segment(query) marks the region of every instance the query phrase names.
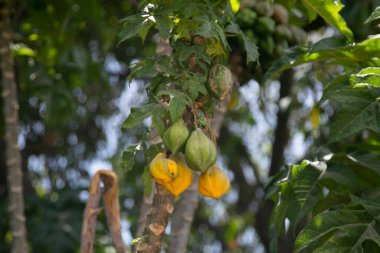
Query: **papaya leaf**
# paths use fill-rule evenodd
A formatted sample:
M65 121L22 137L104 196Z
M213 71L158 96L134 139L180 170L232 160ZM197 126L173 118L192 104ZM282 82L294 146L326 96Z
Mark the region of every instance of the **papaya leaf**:
M361 152L357 151L347 155L349 159L356 163L366 167L370 169L376 173L380 176L380 153L376 153L372 152L371 153L367 152Z
M146 29L151 27L151 22L145 18L140 14L135 14L137 15L130 16L120 21L124 24L119 34L119 44L124 41L136 35L140 34L140 32L146 30ZM145 36L146 34L149 31L145 31ZM144 32L143 34L140 35L144 35Z
M380 19L380 6L378 6L371 14L367 20L366 19L365 24L369 23L375 20Z
M247 64L249 64L251 62L255 62L258 58L259 57L258 48L255 42L249 38L247 36L243 35L243 39L245 50L246 48L247 56Z
M169 37L170 33L170 21L168 17L169 16L165 16L159 14L154 16L157 26L157 28L162 38L165 40Z
M122 156L122 160L120 164L121 168L123 169L124 173L126 173L131 170L132 170L134 165L135 165L135 156L137 152L137 149L138 145L131 145L133 146L129 146L123 153Z
M226 32L231 34L235 34L241 37L243 41L244 45L247 55L247 64L249 64L251 62L255 62L258 58L259 57L258 48L255 42L244 34L241 30L239 26L235 23L234 22L230 22L230 23L226 28Z
M169 111L172 122L174 122L178 120L183 114L186 109L186 106L189 106L192 102L192 100L185 94L179 91L175 90L162 90L158 92L157 96L164 95L170 95L171 97L169 107Z
M166 127L164 121L164 119L166 115L166 109L161 106L160 106L153 112L152 119L152 124L155 128L161 137L164 133L166 129Z
M327 92L326 96L331 99L339 103L341 107L341 110L337 112L331 124L329 139L329 143L336 142L362 130L367 129L380 133L380 102L378 99L380 92L380 88L371 88L367 86L362 87L338 89L334 91Z
M379 57L380 57L380 34L369 38L359 43L346 45L342 41L335 38L329 38L323 39L314 45L291 47L286 54L276 61L274 63L270 68L265 75L265 79L271 78L276 74L292 67L311 62L318 61L328 61L339 64L352 66L353 64L363 62L370 61Z
M329 252L333 253L346 252L369 252L364 249L363 244L365 241L369 240L380 246L380 231L377 222L380 217L379 215L375 216L364 210L336 210L334 211L325 212L316 216L312 221L299 235L296 240L295 247L295 252Z
M354 39L352 31L348 28L346 23L339 13L344 6L339 0L301 0L307 9L310 17L315 18L316 16L309 14L315 12L318 13L325 21L337 29L350 40Z
M274 220L279 232L283 234L285 218L288 218L293 229L295 229L298 222L316 206L321 197L321 188L319 181L323 174L324 174L326 165L322 163L313 163L305 160L299 165L295 165L291 166L287 177L278 183L281 188L280 198L274 212Z
M124 128L132 128L140 124L147 118L151 116L154 110L157 106L157 104L151 103L149 104L148 104L143 107L139 107L131 108L131 113L123 123L122 126Z

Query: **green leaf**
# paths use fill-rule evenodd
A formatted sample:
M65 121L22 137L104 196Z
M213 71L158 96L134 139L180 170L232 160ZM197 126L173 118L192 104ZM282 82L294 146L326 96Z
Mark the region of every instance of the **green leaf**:
M329 139L329 143L335 142L347 137L364 129L368 129L380 133L380 102L378 98L380 92L380 88L360 87L355 88L345 88L331 91L326 94L327 97L338 102L341 106L341 110L337 112L331 124Z
M325 21L337 29L343 34L351 41L353 37L352 31L348 28L346 23L339 13L339 11L345 6L341 4L340 0L300 0L303 2L309 13L315 12L319 14Z
M370 169L377 173L379 176L380 174L380 153L370 152L372 153L366 152L362 152L356 151L358 152L350 153L347 155L349 159L356 163L357 163Z
M259 57L258 48L255 42L246 36L244 35L242 36L244 44L247 54L247 64L249 64L251 62L255 62L258 58Z
M366 19L365 24L369 23L380 18L380 6L378 6L371 14L367 20Z
M362 244L367 240L369 240L380 246L380 240L379 227L376 222L380 217L378 216L374 216L363 210L337 210L335 211L325 212L316 216L312 221L299 235L296 240L295 247L295 252L329 252L333 253L346 252L370 252L364 250Z
M152 25L151 21L141 16L141 14L137 14L126 18L120 21L123 22L123 26L121 31L119 35L119 43L120 43L138 34L140 34L143 40L144 40L147 33L147 29L149 30Z
M338 64L351 66L356 63L371 61L372 60L380 57L380 35L376 35L368 39L356 44L345 45L342 41L335 38L327 38L320 41L314 45L309 45L308 47L300 46L292 48L282 57L272 65L265 75L265 79L271 78L276 74L286 69L306 63L317 61L329 61Z
M159 15L155 15L154 18L155 18L158 30L162 38L165 40L169 37L170 33L170 24L169 19L167 16Z
M319 183L319 180L325 172L325 166L321 163L312 163L305 160L299 165L293 165L290 169L288 175L278 183L281 189L279 194L280 198L274 212L274 221L279 232L284 233L285 218L289 218L290 224L294 230L299 221L313 209L317 204L321 197L321 187Z
M144 186L144 195L149 197L152 191L152 181L150 173L150 169L149 166L145 166L142 175L142 182Z
M186 106L191 105L192 101L188 96L181 92L176 90L162 90L158 92L157 96L164 95L169 95L172 97L171 98L169 106L169 111L172 122L174 122L178 120L183 114L186 109Z
M124 128L132 128L142 123L143 121L144 120L152 115L153 111L156 107L157 105L153 103L149 104L148 104L143 107L137 108L131 108L131 113L123 123L122 126Z
M375 87L380 87L380 68L374 67L370 67L372 68L367 68L360 71L359 73L351 75L350 79L350 83L353 85L360 84L364 84L369 85Z
M166 109L161 106L160 106L153 112L152 119L152 124L155 128L161 137L164 133L166 129L164 119L166 116Z
M123 152L122 156L122 160L120 164L121 168L122 168L124 173L126 173L131 170L132 170L134 165L135 165L135 156L137 152L137 149L138 145L134 145L129 147Z
M202 75L196 75L198 76L191 75L191 76L183 81L183 89L188 91L189 92L189 96L192 101L195 101L199 94L200 93L204 95L207 95L207 90L205 86L205 81Z

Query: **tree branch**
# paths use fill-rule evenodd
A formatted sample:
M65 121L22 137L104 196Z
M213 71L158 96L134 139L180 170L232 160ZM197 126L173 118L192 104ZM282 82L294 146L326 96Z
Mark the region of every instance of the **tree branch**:
M10 1L0 0L0 48L1 80L3 87L2 95L4 103L3 110L5 122L6 163L7 167L8 204L8 208L10 215L10 227L12 235L12 253L22 253L27 252L27 245L25 221L22 176L23 175L21 166L22 164L20 151L17 143L19 134L19 126L18 113L19 107L17 99L17 93L14 69L14 62L12 57L10 48L13 38L13 34L10 16Z

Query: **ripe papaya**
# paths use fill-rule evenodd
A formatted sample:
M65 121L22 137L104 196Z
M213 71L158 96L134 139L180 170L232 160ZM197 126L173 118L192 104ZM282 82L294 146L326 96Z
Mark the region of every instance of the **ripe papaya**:
M186 161L189 167L194 170L201 171L205 171L215 163L217 156L217 152L215 144L199 129L195 129L191 134L186 144L185 151L185 155Z
M177 196L187 189L190 185L192 181L192 175L193 177L192 171L186 164L184 155L181 153L176 153L178 154L174 155L172 159L175 161L178 167L178 176L173 180L162 185L171 193L175 196Z
M163 136L163 140L166 147L171 151L175 153L182 148L185 144L188 138L190 133L183 120L181 118L166 130Z
M228 68L221 64L214 64L210 70L208 82L209 87L214 97L215 97L220 100L224 100L229 93L232 87L233 83L233 78L231 72Z
M230 182L226 174L217 166L212 166L211 168L206 171L202 173L201 173L198 184L198 190L202 195L216 199L218 199L230 189Z
M178 175L178 167L175 161L166 158L166 155L163 153L158 153L152 161L151 160L150 167L150 171L151 175L158 184L164 184L169 182L175 179Z

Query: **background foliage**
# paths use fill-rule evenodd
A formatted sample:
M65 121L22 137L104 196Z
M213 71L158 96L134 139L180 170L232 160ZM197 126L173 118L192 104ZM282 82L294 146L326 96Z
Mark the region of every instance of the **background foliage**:
M177 1L173 11L164 8L152 13L156 22L140 14L145 12L135 1L31 1L14 1L13 23L16 34L13 49L16 61L21 127L20 145L22 149L28 237L31 252L78 252L81 221L89 178L101 159L103 166L113 167L120 175L124 239L130 241L136 227L141 196L143 192L142 172L147 160L133 148L149 138L140 128L133 128L157 109L148 104L125 121L131 107L141 107L151 99L145 92L148 82L153 86L169 80L164 79L185 66L189 54L194 54L207 66L215 55L231 67L241 86L234 89L218 142L221 162L228 171L233 187L226 197L218 201L202 199L196 213L188 249L192 252L327 252L380 252L379 201L380 164L379 145L379 54L378 1L342 1L345 7L333 1L304 0L292 1L241 1L238 13L229 13L229 20L218 19L217 23L195 18L208 10L186 1ZM153 57L159 37L168 38L173 30L182 38L189 38L187 27L198 29L197 34L210 40L206 53L195 47L188 47L187 41L177 43L174 57ZM5 165L4 154L0 151L0 252L9 252L10 238L6 208ZM205 80L204 76L182 76L190 100L206 92L196 84ZM96 252L109 252L111 242L102 216L98 227ZM184 94L168 112L172 120L177 119L189 99ZM179 23L165 14L174 11L184 16ZM156 91L160 94L173 95L173 90ZM123 121L125 129L122 134L118 129ZM159 131L160 127L153 117L152 123ZM150 127L150 121L145 119L143 127ZM0 134L4 135L1 117ZM4 151L4 142L1 138L0 147ZM128 66L134 67L133 77Z

